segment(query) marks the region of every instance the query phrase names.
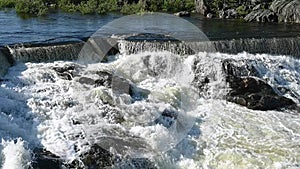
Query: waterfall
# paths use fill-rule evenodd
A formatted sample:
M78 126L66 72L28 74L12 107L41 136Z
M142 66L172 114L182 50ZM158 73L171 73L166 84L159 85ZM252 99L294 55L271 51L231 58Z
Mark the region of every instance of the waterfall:
M165 50L175 54L184 55L190 54L194 54L200 52L215 52L235 54L243 52L254 53L252 54L261 53L266 53L276 55L287 55L292 56L298 58L300 57L300 40L299 36L294 38L275 38L247 39L243 39L223 40L213 41L191 42L187 42L169 41L165 42L155 41L150 42L146 41L133 41L123 40L119 41L119 49L121 53L130 54L135 54L140 52L149 51L158 51Z
M20 46L22 47L16 46L10 46L8 47L12 56L15 61L28 62L46 62L58 60L73 60L77 59L79 53L84 43L80 42L76 42L76 43L65 44L61 44L55 45L57 44L46 46L36 46L32 47Z
M8 60L5 54L0 50L0 64L1 62L0 69L0 77L5 75L7 70L11 65Z

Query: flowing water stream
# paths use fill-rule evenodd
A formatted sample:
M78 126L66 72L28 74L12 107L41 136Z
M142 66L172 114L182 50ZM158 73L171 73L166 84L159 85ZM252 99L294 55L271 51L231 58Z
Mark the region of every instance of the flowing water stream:
M66 164L78 160L81 167L85 165L81 155L89 151L92 146L96 144L114 155L129 158L149 159L155 168L185 168L189 169L228 168L270 168L286 168L293 169L300 168L300 116L299 112L300 100L300 60L289 56L280 55L240 53L236 54L229 54L214 52L197 52L190 53L183 49L181 53L176 53L177 45L155 51L151 47L147 48L147 42L131 43L121 40L119 53L108 56L105 61L92 63L89 59L70 60L42 61L34 62L18 60L1 80L0 99L0 166L4 169L34 168L33 163L35 159L35 149L41 147L56 155ZM255 68L258 77L275 89L284 88L286 92L276 91L296 104L295 108L286 108L264 111L252 110L240 105L226 101L226 96L231 89L226 81L226 76L222 63L229 59L234 61L241 66L250 65ZM114 161L113 168L134 168L133 164L122 161ZM209 79L203 88L195 88L195 79L205 79ZM143 43L144 47L142 51L132 52L131 49L138 49ZM24 56L15 54L15 58Z

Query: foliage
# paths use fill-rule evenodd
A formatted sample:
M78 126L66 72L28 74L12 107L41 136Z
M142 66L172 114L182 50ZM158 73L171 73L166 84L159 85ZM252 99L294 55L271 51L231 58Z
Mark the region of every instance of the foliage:
M47 14L48 10L48 8L42 0L36 0L32 2L31 0L18 0L15 6L16 12L22 14L29 14L39 16Z
M249 10L247 10L246 6L238 6L240 7L236 8L237 12L239 15L244 17L245 16L249 13Z
M126 3L122 6L121 11L122 13L127 14L142 13L145 11L145 2L140 0L138 3L128 4Z
M15 0L1 0L0 3L0 8L11 8L15 7Z
M3 7L15 8L18 13L29 14L38 16L47 14L50 8L58 8L66 12L79 12L83 14L103 14L114 11L119 11L125 14L142 13L147 11L152 12L157 12L162 11L166 12L189 11L193 10L195 7L194 0L0 0L0 8Z

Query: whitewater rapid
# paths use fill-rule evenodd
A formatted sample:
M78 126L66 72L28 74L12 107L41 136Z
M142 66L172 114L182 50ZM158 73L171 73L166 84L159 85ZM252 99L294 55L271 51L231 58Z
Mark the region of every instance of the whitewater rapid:
M239 105L225 101L224 97L229 90L222 68L222 60L229 59L250 63L258 70L261 78L274 88L280 86L289 90L283 96L292 99L299 107L300 101L300 61L287 56L274 56L266 54L254 54L242 53L235 55L216 53L200 53L193 55L181 56L165 52L145 52L137 54L113 56L107 63L84 64L74 61L57 61L45 63L18 63L10 68L8 72L1 82L0 95L0 144L0 164L3 169L10 168L20 169L30 167L34 156L33 150L37 147L42 147L63 159L67 163L80 158L80 154L88 151L91 145L98 144L113 153L125 156L149 158L159 168L186 168L190 169L207 168L279 168L295 169L300 167L300 115L298 110L288 109L265 111L251 110ZM99 78L99 72L110 72L115 77L123 77L131 87L129 92L113 88L118 83L113 83L111 88L104 85L97 86L89 84L88 80ZM205 91L199 91L193 87L192 83L195 76L192 67L196 61L200 61L203 70L201 76L209 76L215 80L210 81ZM72 67L68 75L57 74L56 68ZM160 112L165 112L169 116L161 116Z

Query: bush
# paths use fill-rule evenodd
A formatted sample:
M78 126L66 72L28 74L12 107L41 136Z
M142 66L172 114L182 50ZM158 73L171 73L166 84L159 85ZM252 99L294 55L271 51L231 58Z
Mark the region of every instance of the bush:
M15 0L1 0L0 3L0 8L11 8L15 7Z
M7 7L15 7L17 12L17 13L35 15L44 15L48 13L49 7L53 8L57 8L61 9L66 12L79 12L83 14L104 14L113 11L120 11L125 14L142 13L146 11L155 12L163 11L167 12L190 11L195 8L194 0L133 0L129 0L124 3L120 3L120 0L0 0L0 8ZM235 1L233 0L226 0L229 1ZM221 1L222 0L216 0Z
M77 6L78 11L82 13L83 14L92 14L96 13L96 11L98 7L98 1L96 0L89 0L85 2L81 2L80 5Z
M129 4L124 4L122 7L121 12L124 14L130 14L141 13L145 12L145 2L141 0L137 3Z
M39 16L44 15L48 13L48 8L42 0L37 0L33 1L29 0L18 0L15 6L16 12L20 14L29 14Z

